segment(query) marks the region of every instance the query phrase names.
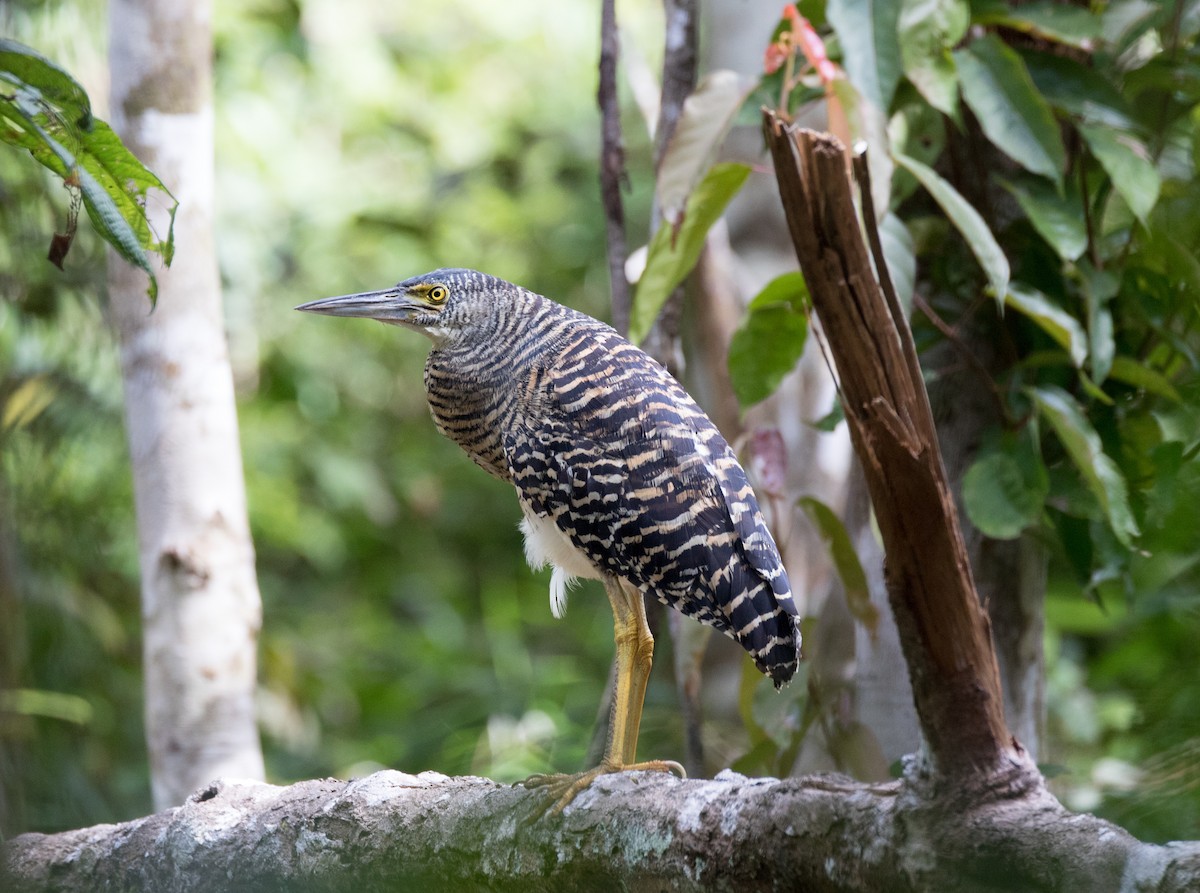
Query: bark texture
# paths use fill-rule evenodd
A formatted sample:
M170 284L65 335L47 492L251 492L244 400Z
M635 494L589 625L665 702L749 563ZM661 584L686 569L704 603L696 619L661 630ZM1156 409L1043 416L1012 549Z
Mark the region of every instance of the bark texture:
M1153 846L1140 843L1115 826L1087 816L1071 816L1046 792L1011 803L1000 796L949 815L905 794L899 784L868 786L834 775L789 779L751 779L727 772L712 781L685 781L654 772L602 777L557 818L544 817L541 795L481 779L386 771L352 782L321 779L283 788L251 782L217 781L195 793L183 806L122 825L105 825L49 836L26 834L4 845L0 873L5 889L33 892L114 889L152 891L388 891L404 889L474 891L650 890L657 891L991 891L1185 891L1200 885L1200 844Z
M619 44L614 0L602 0L600 54L598 69L599 77L597 100L601 115L601 132L600 183L606 223L606 251L609 273L613 327L622 335L628 335L632 295L625 268L628 255L626 240L622 191L626 178L617 83Z
M965 784L982 791L1000 778L1007 784L1040 785L1037 769L1005 726L1001 687L987 614L979 603L911 333L886 275L878 283L858 221L845 150L834 137L792 127L765 111L765 128L791 236L839 376L846 418L874 506L886 554L885 579L908 665L930 771L909 776L914 784L929 782L931 798ZM870 202L861 203L868 234L877 239ZM874 251L883 273L882 250ZM866 164L860 164L860 178L866 180ZM863 181L861 192L869 195L869 184Z
M256 648L261 609L248 522L232 379L225 336L213 237L214 191L210 5L179 0L116 0L110 5L113 121L125 144L157 174L180 201L175 227L177 250L173 267L159 273L159 306L150 313L144 274L114 258L109 265L110 311L120 339L127 429L134 477L142 584L146 724L155 808L179 804L198 786L219 775L262 778L263 766L255 717Z

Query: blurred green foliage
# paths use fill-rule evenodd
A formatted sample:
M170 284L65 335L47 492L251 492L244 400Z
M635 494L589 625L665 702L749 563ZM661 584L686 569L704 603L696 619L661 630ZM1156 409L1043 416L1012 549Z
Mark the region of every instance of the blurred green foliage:
M825 35L858 93L849 115L875 155L896 161L888 212L905 221L917 262L920 311L913 316L919 346L955 342L925 373L950 405L976 388L993 407L962 491L967 518L993 539L1036 539L1051 555L1047 627L1049 728L1045 751L1061 771L1054 784L1069 805L1112 817L1137 834L1154 840L1200 837L1200 727L1185 714L1200 679L1200 664L1179 649L1200 634L1200 403L1200 229L1196 222L1200 161L1200 23L1194 4L1115 0L1099 3L999 3L992 0L887 1L869 6L849 0L800 2L800 12L829 22Z
M550 617L546 580L525 567L511 489L484 475L432 428L419 379L426 346L418 337L361 321L305 319L290 308L311 298L378 287L441 265L474 265L602 317L607 315L594 91L599 17L593 3L516 0L497 9L464 1L397 7L320 0L220 0L216 12L217 233L264 613L260 656L261 718L271 780L364 773L377 765L508 778L582 765L612 652L610 611L595 585L574 594L565 623ZM1088 314L1090 391L1047 325L1053 314L1008 313L1006 343L1022 358L1003 385L1017 415L1029 416L1027 385L1063 388L1085 403L1093 433L1128 482L1139 535L1133 550L1122 547L1069 455L1048 436L1037 441L1046 475L1012 473L1001 484L1018 528L1037 515L1056 551L1048 615L1050 745L1069 804L1106 813L1146 838L1200 837L1194 704L1199 697L1196 507L1200 502L1195 331L1193 111L1192 86L1151 69L1139 83L1173 115L1161 146L1162 199L1150 210L1122 205L1123 182L1104 190L1098 251L1136 259L1115 293L1077 261L1080 235L1056 216L1052 193L1022 175L1010 184L1034 211L1006 218L1002 236L1014 273L1078 316ZM103 318L103 250L85 227L62 274L43 261L46 241L67 212L54 182L12 152L0 153L0 572L0 689L30 693L0 701L1 829L51 830L130 818L150 811L142 735L136 549L116 352ZM0 29L59 62L85 84L103 117L104 49L84 36L105 33L102 4L45 0L0 10ZM937 307L949 316L975 304L985 278L943 215L897 173L896 189L924 276L940 284ZM944 66L875 81L910 136L903 149L928 165L957 132L928 111L948 75ZM781 699L759 684L743 724L710 722L706 732L723 756L795 743L803 682ZM642 752L667 757L682 749L665 635L643 718ZM631 168L631 245L644 240L652 189L644 129L632 114L625 129ZM1182 396L1121 370L1113 351L1137 357L1139 347ZM1092 189L1125 156L1092 132ZM1033 81L1070 113L1071 81L1052 65ZM634 34L653 30L658 6L647 1L621 7ZM985 46L968 64L1018 71L1007 51ZM1028 458L1029 443L999 431L991 454ZM1045 513L1032 512L1018 488L1029 480L1051 495ZM1140 210L1163 238L1129 243ZM1117 320L1114 348L1094 322L1108 313Z
M587 585L573 596L567 621L554 621L548 609L548 575L533 575L525 565L511 488L490 479L434 431L420 384L426 342L391 328L301 317L291 307L307 299L385 285L438 266L474 265L601 316L607 313L607 280L597 182L598 137L593 98L598 28L590 5L517 2L496 10L467 2L397 8L317 0L218 4L215 20L218 246L240 402L241 433L264 611L260 678L264 741L272 780L365 772L376 765L517 779L533 771L582 765L612 654L611 614L600 589ZM44 262L46 241L66 215L61 189L15 152L0 152L0 403L8 414L1 430L0 604L5 620L2 687L79 696L92 708L89 721L72 723L5 702L0 718L5 832L72 827L144 814L150 809L141 723L136 542L115 346L103 319L104 257L93 232L83 226L64 275ZM84 82L103 116L104 48L82 36L106 33L101 3L34 3L5 9L0 27L59 62ZM679 751L666 649L647 701L645 748ZM634 172L630 219L648 218L649 168ZM631 153L646 142L640 123L629 121ZM653 21L653 5L632 11Z

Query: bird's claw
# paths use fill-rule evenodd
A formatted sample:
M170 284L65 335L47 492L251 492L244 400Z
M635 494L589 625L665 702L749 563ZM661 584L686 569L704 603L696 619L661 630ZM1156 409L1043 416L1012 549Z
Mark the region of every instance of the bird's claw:
M558 773L533 775L519 783L526 788L545 790L553 800L540 814L557 816L585 789L602 775L631 771L656 771L673 773L682 779L688 777L685 770L679 762L668 760L654 760L628 764L602 763L593 769L571 774Z

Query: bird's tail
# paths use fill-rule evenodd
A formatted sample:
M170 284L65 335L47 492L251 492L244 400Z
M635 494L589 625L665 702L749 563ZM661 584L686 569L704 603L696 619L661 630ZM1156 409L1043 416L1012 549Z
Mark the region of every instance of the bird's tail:
M775 579L765 580L753 568L742 566L731 580L731 596L727 602L728 633L747 651L760 671L771 678L778 690L790 680L798 667L801 638L796 607L792 598L786 572L779 568Z

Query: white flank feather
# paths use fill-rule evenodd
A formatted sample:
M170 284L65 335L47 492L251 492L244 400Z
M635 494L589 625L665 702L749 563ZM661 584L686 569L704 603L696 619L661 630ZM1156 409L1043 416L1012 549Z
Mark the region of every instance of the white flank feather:
M549 590L551 611L556 620L565 617L569 589L574 586L579 578L598 579L601 575L588 560L557 527L551 518L537 515L522 504L525 516L520 525L524 538L526 559L532 569L539 570L547 565L553 566Z
M569 589L576 583L576 578L568 574L563 568L555 566L550 580L550 604L552 615L557 619L561 619L565 616Z

